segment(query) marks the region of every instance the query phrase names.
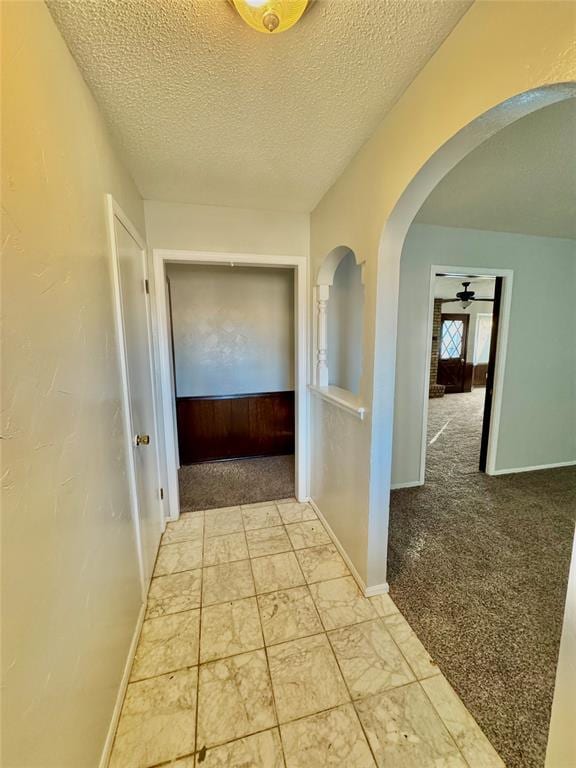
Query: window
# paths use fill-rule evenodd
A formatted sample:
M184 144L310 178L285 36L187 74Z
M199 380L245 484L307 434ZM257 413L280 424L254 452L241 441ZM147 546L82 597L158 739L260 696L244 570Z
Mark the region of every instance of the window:
M475 347L474 348L474 364L480 364L488 363L489 359L492 325L492 315L486 314L478 314L477 319Z
M463 345L464 323L462 320L452 319L442 321L440 352L440 358L444 360L458 358L462 356Z

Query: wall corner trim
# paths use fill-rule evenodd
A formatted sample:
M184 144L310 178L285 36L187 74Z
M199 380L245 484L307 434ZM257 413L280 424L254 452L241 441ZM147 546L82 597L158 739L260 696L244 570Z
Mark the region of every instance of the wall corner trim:
M108 768L115 736L129 681L133 663L146 613L147 601L145 600L141 605L133 636L130 645L129 650L117 694L112 715L98 766L98 768Z
M365 588L364 593L367 598L389 593L389 586L387 582L383 582L383 583L368 587Z
M409 488L416 487L424 485L424 481L419 479L420 480L402 482L398 483L391 483L391 491Z
M367 586L359 574L356 568L328 522L316 503L311 497L308 502L312 507L325 527L329 535L340 554L344 560L362 593L366 597L371 597L380 594L388 593L389 587L386 582L372 586Z
M533 466L496 469L486 473L495 476L518 473L528 472L565 467L576 466L576 460L567 461Z

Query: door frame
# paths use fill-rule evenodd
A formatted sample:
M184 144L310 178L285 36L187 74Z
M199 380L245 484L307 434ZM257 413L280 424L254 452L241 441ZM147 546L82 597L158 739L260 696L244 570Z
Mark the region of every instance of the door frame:
M108 232L116 345L120 372L124 439L131 512L134 527L142 597L146 599L148 588L148 580L145 573L140 522L140 515L133 447L132 413L130 399L129 376L127 358L127 349L124 325L119 260L115 231L115 219L125 228L141 250L143 258L144 279L148 280L147 245L143 238L111 194L105 194L107 228ZM161 485L161 478L158 437L159 437L156 404L157 393L155 387L150 301L146 301L147 332L152 390L152 442L155 456L157 480L159 490ZM159 493L158 498L158 513L161 524L161 531L165 529L165 518Z
M495 277L502 277L502 292L494 374L494 385L486 457L486 475L496 475L496 460L507 352L513 283L513 270L496 268L453 265L431 264L429 275L429 301L426 332L427 336L422 409L422 425L419 485L423 485L425 481L427 438L427 427L429 404L429 380L431 365L431 355L435 284L436 273L441 273L459 276L473 275Z
M309 364L308 305L308 262L305 256L287 256L241 253L213 252L186 250L152 249L156 314L156 327L158 338L161 405L164 425L164 437L167 471L169 520L177 520L180 513L178 479L178 445L171 371L169 321L165 287L166 263L205 265L237 265L247 267L288 268L294 270L295 394L295 462L296 466L295 489L296 498L300 501L307 501L309 497L309 438L308 369Z

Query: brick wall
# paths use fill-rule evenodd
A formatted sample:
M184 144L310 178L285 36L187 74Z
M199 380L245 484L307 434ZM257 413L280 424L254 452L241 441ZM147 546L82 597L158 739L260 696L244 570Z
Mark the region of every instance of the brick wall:
M433 386L437 384L437 372L439 355L442 305L442 299L434 299L434 306L432 332L431 361L430 374L430 386Z

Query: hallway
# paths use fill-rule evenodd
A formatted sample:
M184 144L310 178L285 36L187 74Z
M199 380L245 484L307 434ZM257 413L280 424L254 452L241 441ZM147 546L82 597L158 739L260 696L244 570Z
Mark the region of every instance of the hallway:
M576 472L573 467L491 477L477 472L484 391L479 388L470 393L450 395L429 402L428 441L437 438L427 449L426 485L392 492L389 550L389 581L392 596L510 768L540 768L544 762L571 551L576 505Z
M2 302L1 767L6 768L504 768L576 768L573 673L576 668L576 540L566 589L576 492L576 91L574 52L576 0L355 0L31 0L0 1L1 89ZM494 410L503 426L491 442L486 465L510 474L490 477L477 472L482 391L453 396L485 381L496 351ZM426 484L420 487L426 420L422 406L429 390L450 395L431 403Z
M180 768L220 768L244 765L254 768L308 768L324 766L422 768L443 765L458 768L503 765L387 594L365 599L311 506L289 501L183 514L179 521L168 525L160 548L146 614L112 754L110 768L146 768L168 764Z

